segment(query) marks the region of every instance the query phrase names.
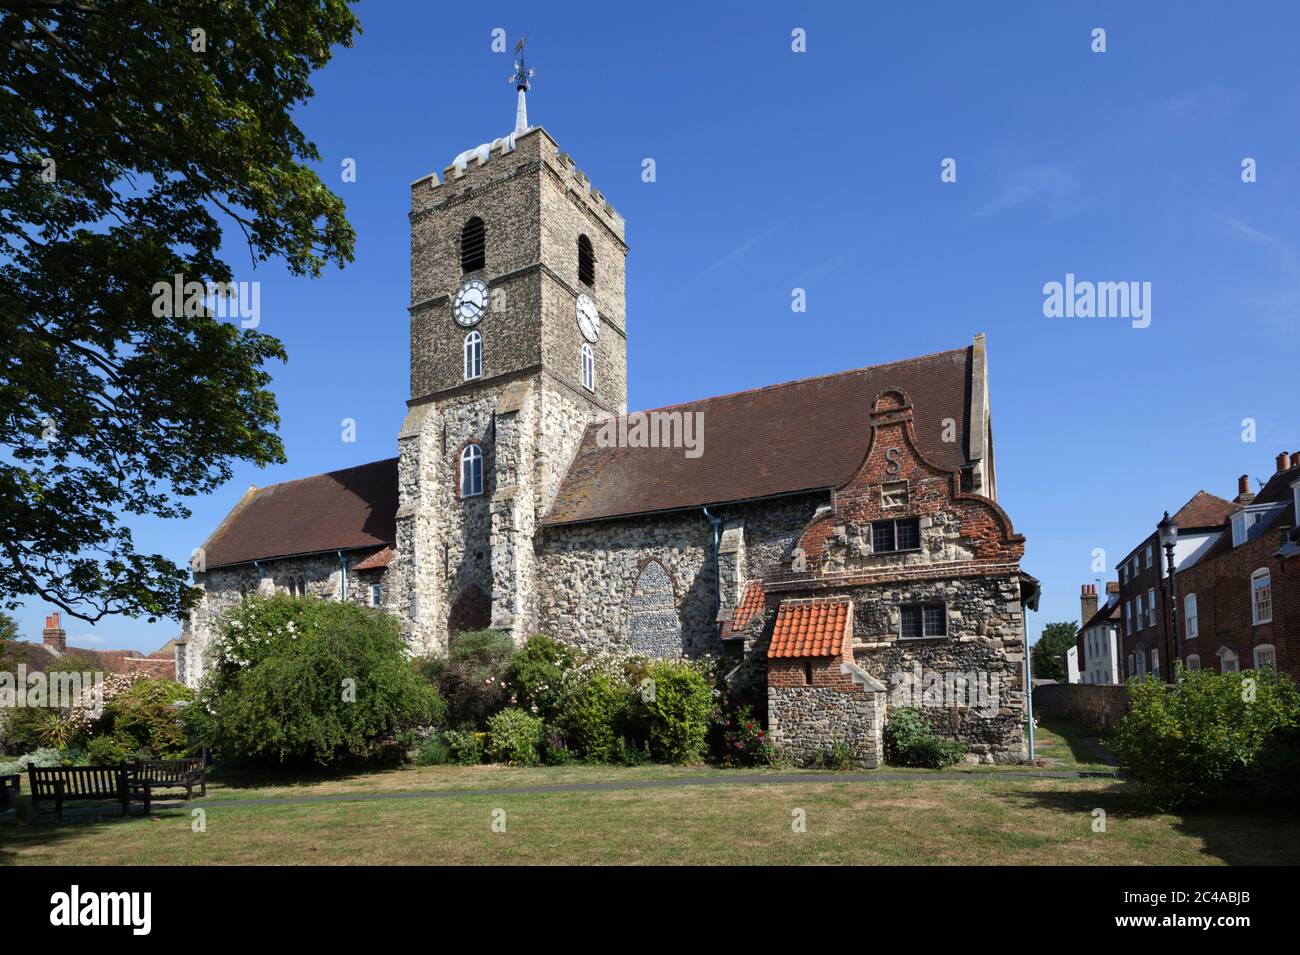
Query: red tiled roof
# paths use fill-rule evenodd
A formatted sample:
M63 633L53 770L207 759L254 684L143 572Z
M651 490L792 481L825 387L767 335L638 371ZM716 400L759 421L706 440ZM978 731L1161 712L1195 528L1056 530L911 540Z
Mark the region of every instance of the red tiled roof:
M923 453L940 465L956 468L966 463L967 433L972 347L965 348L656 409L662 412L702 412L703 454L689 459L682 448L634 448L600 447L596 439L603 422L590 423L543 524L555 525L744 500L836 487L850 478L863 461L872 430L866 425L872 401L886 388L903 388L913 403L916 435ZM943 441L944 418L956 423L956 440Z
M390 565L397 555L394 546L387 546L356 563L352 569L356 571L361 571L383 569Z
M784 601L780 606L768 652L768 658L840 656L852 622L852 603L848 598L832 598L793 599Z
M748 584L741 600L733 612L731 626L733 631L740 630L744 628L755 614L762 612L764 605L765 595L762 583L757 580Z
M396 457L364 465L282 483L251 491L231 512L205 545L206 568L212 568L272 558L394 544L398 494Z
M1221 526L1231 513L1237 509L1237 505L1232 502L1200 490L1173 516L1180 528L1200 528Z

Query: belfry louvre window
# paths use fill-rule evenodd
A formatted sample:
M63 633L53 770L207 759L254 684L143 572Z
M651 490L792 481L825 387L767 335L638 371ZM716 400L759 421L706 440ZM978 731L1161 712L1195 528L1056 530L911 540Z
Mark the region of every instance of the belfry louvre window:
M880 553L919 550L921 545L919 530L919 518L904 519L872 522L872 553Z
M906 638L942 637L947 635L946 620L946 606L942 603L907 604L901 607L900 636Z
M461 237L461 260L462 272L467 273L485 268L485 252L486 246L485 227L482 219L476 216L469 219L463 227Z
M577 244L578 252L578 274L580 282L589 287L593 287L595 279L595 257L593 247L589 238L585 235L579 235Z

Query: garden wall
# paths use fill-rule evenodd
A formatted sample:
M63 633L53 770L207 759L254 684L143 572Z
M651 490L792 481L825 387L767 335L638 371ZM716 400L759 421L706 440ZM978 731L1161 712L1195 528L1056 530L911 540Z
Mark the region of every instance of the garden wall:
M1127 712L1130 705L1126 687L1121 684L1114 685L1049 683L1036 686L1033 691L1033 708L1036 716L1059 716L1087 731L1099 734L1107 733Z

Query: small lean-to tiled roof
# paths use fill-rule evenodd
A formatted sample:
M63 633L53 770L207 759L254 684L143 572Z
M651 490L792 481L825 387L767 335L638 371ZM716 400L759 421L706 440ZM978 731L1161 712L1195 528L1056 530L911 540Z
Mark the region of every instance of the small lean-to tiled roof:
M275 558L394 544L398 498L397 457L372 463L250 490L206 543L204 553L207 569Z
M969 417L973 346L656 409L660 413L702 413L703 453L689 458L682 447L601 447L597 439L604 422L590 423L543 523L557 525L739 501L837 487L849 479L863 462L871 434L867 421L873 401L884 390L901 387L912 401L916 434L921 450L936 464L957 469L967 463L967 424ZM953 422L955 440L944 441L945 418Z
M1200 489L1174 516L1180 529L1221 527L1238 505Z
M352 569L356 571L378 570L388 567L396 557L395 546L387 546L354 564Z
M768 652L769 658L840 656L852 622L852 602L844 597L827 598L793 599L783 601L779 608Z
M754 615L763 611L765 596L763 584L758 581L753 581L747 585L742 599L733 612L731 624L733 632L743 629Z

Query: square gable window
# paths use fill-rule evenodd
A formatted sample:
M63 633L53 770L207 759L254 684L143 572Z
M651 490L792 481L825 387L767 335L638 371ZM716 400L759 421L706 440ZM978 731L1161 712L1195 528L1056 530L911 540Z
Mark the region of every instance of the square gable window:
M943 637L947 635L946 624L946 606L941 603L903 605L900 609L900 637L910 639L917 639L931 637Z
M921 546L919 528L919 519L915 518L872 522L872 553L886 553L919 550Z
M907 480L897 482L881 484L882 506L888 508L905 506L909 501Z

